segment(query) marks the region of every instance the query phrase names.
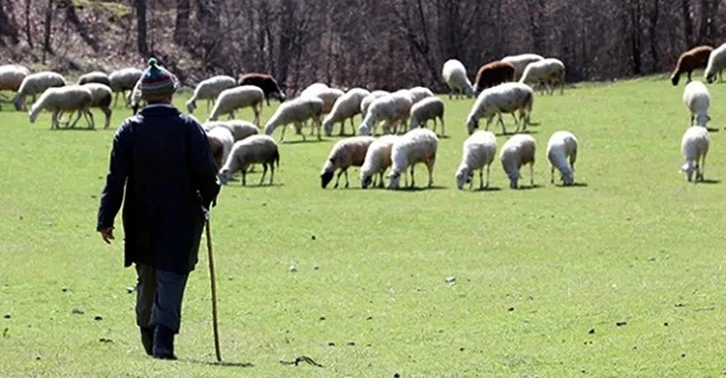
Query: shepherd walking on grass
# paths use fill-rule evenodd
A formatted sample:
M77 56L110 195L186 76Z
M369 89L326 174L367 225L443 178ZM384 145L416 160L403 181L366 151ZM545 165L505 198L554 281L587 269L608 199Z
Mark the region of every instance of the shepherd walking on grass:
M140 84L142 100L147 104L138 115L126 119L115 133L110 158L110 169L100 202L97 229L106 243L113 241L114 219L123 202L123 223L125 238L125 267L135 264L137 279L136 319L146 353L158 359L175 359L173 340L180 328L182 300L188 276L195 266L205 218L204 213L216 199L219 189L216 179L216 167L205 133L197 121L179 112L171 103L178 84L177 78L162 67L152 58Z

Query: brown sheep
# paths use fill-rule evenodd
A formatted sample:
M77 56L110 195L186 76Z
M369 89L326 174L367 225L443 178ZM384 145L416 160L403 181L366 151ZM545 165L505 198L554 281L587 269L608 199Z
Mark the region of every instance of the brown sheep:
M285 101L285 95L275 79L270 75L262 73L250 73L239 76L238 85L253 85L262 89L265 95L266 102L269 107L269 98L275 98L281 102Z
M703 45L691 49L681 54L678 60L674 71L671 77L671 81L674 86L678 85L681 73L687 73L688 77L688 82L691 82L691 74L693 70L706 67L709 57L714 47Z
M510 82L514 80L515 68L512 63L499 61L494 61L481 66L476 76L475 84L477 93L478 93L487 88L492 87L505 82Z

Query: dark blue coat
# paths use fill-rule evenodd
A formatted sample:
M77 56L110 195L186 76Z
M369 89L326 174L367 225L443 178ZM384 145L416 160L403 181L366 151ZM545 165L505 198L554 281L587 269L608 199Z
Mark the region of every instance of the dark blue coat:
M220 190L216 180L216 166L211 153L205 132L194 119L169 106L158 106L144 108L139 114L124 121L115 134L110 159L110 170L100 202L97 227L98 231L112 226L123 201L123 222L125 237L125 267L134 263L147 263L158 269L172 271L183 274L193 270L196 262L204 221L202 206L208 208Z

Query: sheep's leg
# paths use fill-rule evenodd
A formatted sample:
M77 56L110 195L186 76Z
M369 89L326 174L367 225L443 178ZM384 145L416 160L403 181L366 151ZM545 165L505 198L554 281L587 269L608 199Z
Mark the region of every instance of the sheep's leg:
M384 188L384 181L383 177L384 175L384 171L380 171L378 175L378 182L377 184L378 188Z
M533 174L533 167L534 163L530 163L530 171L531 179L530 181L531 187L534 187Z
M271 172L269 184L271 186L273 183L274 178L275 168L274 162L270 164L270 170Z
M441 136L445 136L445 122L443 116L440 118L441 128Z
M693 114L692 114L690 118L690 125L693 126L694 124L694 120L695 118Z
M110 127L110 119L112 114L112 110L109 108L107 107L102 109L105 115L105 120L104 127L105 129Z
M486 126L485 129L487 132L489 129L490 125L492 122L495 115L496 114L492 114L487 120Z
M242 186L246 186L246 179L247 167L245 166L243 166L241 171L242 177Z
M501 113L497 113L499 114L499 123L501 124L503 136L507 134L505 125L501 116ZM515 131L515 135L518 131L519 127L517 125L517 127Z
M54 110L51 117L51 129L58 129L58 115L59 111L58 110Z
M484 186L483 181L483 172L484 168L483 167L479 169L479 175L480 183L479 190L483 190Z
M491 164L488 164L487 167L487 178L485 187L488 188L489 188L490 174L490 172Z
M84 112L83 110L85 120L87 121L88 127L90 129L95 129L95 122L93 116L93 115L90 110L85 110Z
M705 154L701 157L700 172L699 170L700 181L702 182L704 181L704 177L705 165L706 154Z
M122 92L116 92L116 94L114 98L113 108L114 107L118 106L117 105L119 94Z
M554 184L554 167L553 165L549 166L551 167L551 184Z
M268 165L267 163L263 163L263 171L259 184L259 186L262 186L264 179L266 175L268 169Z
M340 170L336 176L336 181L334 187L334 189L337 189L339 185L339 181L341 174L342 176L343 170Z
M427 162L428 176L429 174L428 187L429 188L433 187L433 172L435 159L431 159Z
M70 127L74 129L77 123L80 119L82 115L82 111L79 111L77 116L73 123L72 123Z
M284 138L285 131L287 127L287 125L282 125L282 129L280 138L280 142L281 144Z

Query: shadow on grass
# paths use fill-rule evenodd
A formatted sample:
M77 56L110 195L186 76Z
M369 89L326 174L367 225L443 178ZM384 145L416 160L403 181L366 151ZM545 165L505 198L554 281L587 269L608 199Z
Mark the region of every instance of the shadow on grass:
M497 192L503 190L501 189L503 188L490 186L491 187L478 188L472 191L475 192Z
M248 180L248 185L242 186L241 184L232 186L236 187L248 189L256 189L269 188L273 187L275 188L279 188L284 186L284 184L280 183L273 183L272 185L268 185L266 180L264 181L266 182L261 185L258 183L254 183L250 184Z
M720 184L721 182L721 180L709 179L705 179L701 181L696 182L699 184Z
M326 141L325 139L319 140L314 137L312 137L305 140L299 139L301 140L289 141L284 141L280 143L283 144L288 145L303 144L313 144L322 143Z
M528 186L521 186L521 184L517 190L530 190L539 189L544 187L543 185L535 184L534 185Z
M430 190L444 190L449 189L446 187L433 185L435 186L429 187L400 187L397 189L391 191L398 192L414 192Z
M708 132L718 132L721 130L718 128L714 128L708 127L706 128Z
M588 184L583 182L576 182L571 185L567 186L562 184L556 184L557 187L566 188L583 188L588 187Z
M540 132L535 130L530 130L522 131L520 130L519 132L515 133L511 132L503 133L500 132L495 134L496 137L509 137L513 136L517 134L527 134L532 135L537 134Z
M210 366L227 367L250 368L255 366L250 362L232 362L224 361L220 362L212 361L203 361L192 359L180 359L179 362L185 362L195 364Z
M67 127L60 127L62 128L54 129L47 129L47 130L52 132L69 131L95 131L99 130L97 128L77 127L73 128Z

